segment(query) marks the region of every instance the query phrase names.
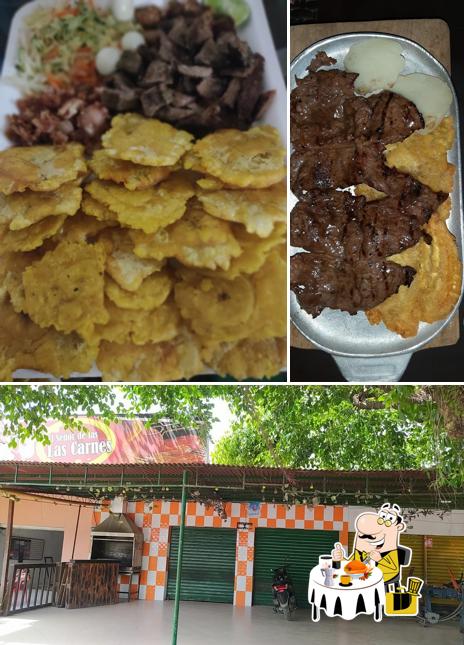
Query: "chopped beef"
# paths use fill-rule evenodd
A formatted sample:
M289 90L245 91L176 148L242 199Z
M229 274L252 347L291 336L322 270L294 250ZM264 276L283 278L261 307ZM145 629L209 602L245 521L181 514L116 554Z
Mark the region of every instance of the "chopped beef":
M155 86L149 89L148 89L142 93L140 98L142 109L144 115L150 118L154 117L157 113L165 104L165 102L159 88Z
M147 28L151 28L157 26L161 20L162 14L161 10L158 7L151 5L147 6L141 7L135 9L135 19L142 27Z
M220 49L215 41L211 37L211 39L206 40L200 49L195 56L195 62L197 63L215 67L217 68L221 63L222 59L222 54Z
M138 84L142 87L148 87L157 83L169 83L173 77L173 71L170 64L160 60L153 60L147 67L144 74Z
M134 77L138 75L142 66L142 57L137 51L127 50L123 51L121 55L117 65L117 69L122 71Z
M103 104L100 89L83 86L75 88L59 89L51 88L41 93L23 97L17 103L18 113L7 117L6 136L17 145L58 144L63 144L72 141L83 143L89 152L99 145L101 136L110 126L110 118L108 108Z
M143 31L143 35L145 40L146 45L139 46L139 52L144 53L141 55L148 53L148 46L152 45L155 46L159 46L160 40L160 29L147 29Z
M122 71L118 71L113 74L111 78L111 82L107 84L107 86L116 89L126 90L127 89L134 90L135 86L133 80L127 74Z
M58 116L68 120L75 116L85 104L83 100L76 97L72 97L63 104L58 110L57 114Z
M274 92L263 92L264 60L260 55L253 52L247 43L238 37L233 20L229 16L215 13L211 8L197 0L170 1L163 10L152 6L136 8L135 18L143 28L146 42L135 52L124 52L118 64L118 72L106 77L102 100L112 113L131 110L166 120L176 126L188 129L195 135L200 136L219 128L249 128L255 119L261 118L271 103ZM190 99L180 98L189 95Z
M220 37L223 33L230 32L235 32L235 25L233 20L231 16L223 14L216 15L212 26L213 28L213 37L216 38Z
M291 257L291 287L303 308L315 317L326 307L342 310L355 315L359 310L370 309L378 305L391 295L395 294L401 285L410 286L416 271L412 267L402 266L384 259L374 259L355 264L327 256L304 253L299 253Z
M222 79L209 77L211 78L205 78L199 82L196 88L197 93L202 97L208 99L217 99L223 94L224 90L224 83Z
M254 120L259 120L263 117L273 100L276 93L276 90L270 90L260 95L255 107L255 111Z
M240 82L237 78L232 78L229 82L227 88L222 97L222 104L232 109L235 105L237 101L240 92L241 86Z
M262 94L262 79L264 72L264 58L259 54L254 54L254 60L250 72L242 81L240 87L240 91L237 98L237 111L238 117L241 122L252 122L255 114L258 102Z
M351 314L374 307L396 292L402 284L409 286L414 276L414 269L397 265L386 258L415 245L421 238L428 239L422 228L448 195L435 192L410 176L386 165L384 156L386 144L401 141L424 126L423 118L413 103L403 97L388 91L366 97L354 95L354 83L356 76L337 69L319 70L323 66L337 62L321 52L311 61L307 76L296 81L296 87L291 94L291 133L293 148L290 165L292 190L299 199L291 214L291 244L307 252L294 255L291 261L291 284L302 307L315 317L326 307L347 311ZM354 197L347 189L362 182L386 194L383 198L368 203L364 197Z
M138 108L139 102L138 96L135 90L128 88L124 89L105 87L102 92L102 100L105 106L111 110L117 112L125 112L135 110Z
M204 78L211 77L214 70L210 67L195 65L191 65L179 64L177 68L179 72L184 75L189 76L196 78Z

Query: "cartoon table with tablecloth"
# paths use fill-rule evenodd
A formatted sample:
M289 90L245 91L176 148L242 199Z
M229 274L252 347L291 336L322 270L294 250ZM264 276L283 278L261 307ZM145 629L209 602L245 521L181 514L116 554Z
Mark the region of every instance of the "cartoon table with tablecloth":
M410 564L412 554L411 549L400 544L400 537L406 528L399 505L385 502L378 512L366 512L359 515L354 522L356 531L351 555L346 555L345 550L340 543L336 543L331 555L320 555L319 564L312 569L309 576L308 599L312 609L312 619L319 622L321 609L330 617L338 616L347 620L351 620L360 614L373 615L375 621L380 622L384 613L389 616L415 616L418 612L418 603L423 580L411 576L407 577L407 586L402 586L402 569Z
M341 562L341 568L333 570L332 586L326 585L326 580L320 565L315 566L310 573L308 592L308 600L312 608L312 618L316 623L320 619L320 610L325 611L326 615L330 617L339 616L344 619L351 620L360 614L371 614L378 623L382 618L382 609L385 604L385 588L382 571L376 567L372 569L367 579L357 578L352 578L348 586L343 586L340 582L344 573L344 568L349 562L345 560Z

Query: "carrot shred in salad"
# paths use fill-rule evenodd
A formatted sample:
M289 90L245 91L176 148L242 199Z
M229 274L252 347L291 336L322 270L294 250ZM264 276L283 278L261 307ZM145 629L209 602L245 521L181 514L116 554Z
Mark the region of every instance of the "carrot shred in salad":
M109 10L98 9L91 0L69 0L49 6L45 5L28 14L24 21L16 66L19 84L29 91L42 90L47 84L56 87L65 87L79 83L93 87L100 82L95 66L95 54L103 47L117 45L126 32L140 29L134 22L118 22Z

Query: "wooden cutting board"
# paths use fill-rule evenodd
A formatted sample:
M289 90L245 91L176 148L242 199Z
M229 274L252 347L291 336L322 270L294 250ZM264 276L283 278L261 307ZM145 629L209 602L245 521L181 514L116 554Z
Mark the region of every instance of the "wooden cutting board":
M302 25L291 27L290 36L290 56L291 60L311 44L328 37L344 33L363 31L383 32L398 35L416 41L430 51L450 72L450 37L448 25L442 19L409 19L407 20L391 20L360 22L348 22ZM457 312L454 317L442 332L432 341L421 349L453 345L459 341L459 317ZM292 347L304 349L313 349L311 343L304 338L292 324L290 340Z

